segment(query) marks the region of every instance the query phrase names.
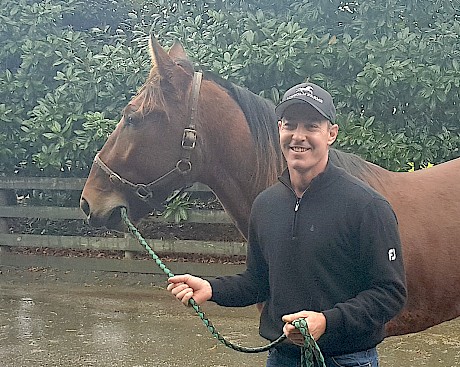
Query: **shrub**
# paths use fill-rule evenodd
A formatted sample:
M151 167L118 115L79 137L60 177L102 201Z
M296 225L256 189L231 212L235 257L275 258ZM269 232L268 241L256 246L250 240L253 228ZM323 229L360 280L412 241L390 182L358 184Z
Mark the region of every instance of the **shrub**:
M294 84L307 80L320 84L333 94L339 114L340 133L338 144L340 148L357 153L367 159L392 170L399 170L411 161L417 166L428 162L437 163L459 156L459 123L457 117L460 80L458 39L460 34L459 16L451 1L391 0L380 3L365 0L361 3L332 1L204 1L195 2L139 0L128 2L101 0L62 0L20 1L3 0L0 18L0 169L6 174L86 176L94 156L114 127L122 109L146 78L150 65L146 45L147 35L152 31L167 48L176 39L181 40L190 56L197 64L278 103L284 91Z

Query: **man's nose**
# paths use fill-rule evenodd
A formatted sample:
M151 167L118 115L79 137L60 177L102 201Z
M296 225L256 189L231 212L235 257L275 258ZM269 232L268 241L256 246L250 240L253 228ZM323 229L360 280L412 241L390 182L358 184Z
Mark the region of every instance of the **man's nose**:
M308 133L307 129L301 124L298 124L295 130L293 130L293 137L297 138L298 139L304 139L305 137Z

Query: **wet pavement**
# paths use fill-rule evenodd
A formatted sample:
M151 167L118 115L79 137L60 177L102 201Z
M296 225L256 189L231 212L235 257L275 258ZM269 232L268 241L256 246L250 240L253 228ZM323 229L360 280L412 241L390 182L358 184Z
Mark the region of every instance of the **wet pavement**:
M42 268L17 269L0 266L0 367L70 366L114 366L143 367L158 366L212 367L265 366L265 354L244 354L228 349L211 336L193 310L185 308L164 290L165 277L150 274L129 274L91 271L83 273ZM440 367L460 366L460 318L417 334L388 338L379 348L382 367L398 366L413 367L417 366ZM258 314L254 307L240 309L219 307L210 303L205 305L204 310L215 325L229 340L247 346L265 345L264 341L257 335Z

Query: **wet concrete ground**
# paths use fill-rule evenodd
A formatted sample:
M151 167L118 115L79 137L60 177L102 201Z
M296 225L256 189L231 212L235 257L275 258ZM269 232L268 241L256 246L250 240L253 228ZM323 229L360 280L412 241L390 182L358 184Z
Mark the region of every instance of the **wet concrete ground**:
M212 367L265 366L265 354L254 355L244 354L227 349L212 337L192 310L184 307L164 290L165 277L151 274L128 274L90 271L85 273L41 268L18 269L0 265L0 367L70 366L107 366L148 367L152 366ZM379 348L382 367L398 366L413 367L417 366L440 367L460 366L460 318L417 334L388 338ZM262 345L266 343L257 335L258 314L254 307L240 309L219 307L209 303L204 308L209 317L222 333L232 341L247 346Z

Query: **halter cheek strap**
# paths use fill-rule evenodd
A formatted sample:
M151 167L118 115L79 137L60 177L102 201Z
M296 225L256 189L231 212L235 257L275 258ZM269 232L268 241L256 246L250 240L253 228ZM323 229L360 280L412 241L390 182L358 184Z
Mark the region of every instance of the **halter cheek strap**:
M196 145L197 137L195 126L195 122L197 114L198 101L202 78L202 72L195 72L193 78L190 105L190 121L188 127L184 129L181 144L182 152L181 157L177 162L174 168L148 184L144 184L140 183L136 184L124 178L114 171L104 163L100 157L98 152L94 159L94 163L106 173L113 184L120 186L125 186L133 190L136 194L138 198L145 202L151 199L154 195L154 187L159 186L160 183L174 174L184 177L191 172L192 166L191 159L191 155Z

